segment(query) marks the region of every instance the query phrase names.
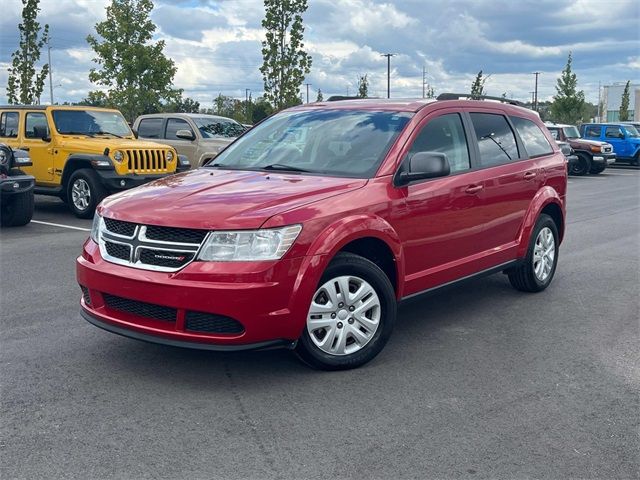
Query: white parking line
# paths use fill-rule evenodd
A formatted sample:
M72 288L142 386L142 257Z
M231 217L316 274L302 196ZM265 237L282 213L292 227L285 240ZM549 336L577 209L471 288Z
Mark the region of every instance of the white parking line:
M616 173L610 172L608 172L603 175L608 176L632 176L636 177L639 175L632 173L624 173L614 172Z
M78 227L67 225L60 224L41 221L33 220L30 221L33 223L58 227L76 230L90 232L91 230L92 229Z

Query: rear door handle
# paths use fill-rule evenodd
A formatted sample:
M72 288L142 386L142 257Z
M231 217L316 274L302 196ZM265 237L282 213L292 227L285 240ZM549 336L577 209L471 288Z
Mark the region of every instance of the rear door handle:
M483 185L469 185L465 190L466 193L469 194L473 194L477 193L483 189Z
M535 172L526 172L524 175L524 179L526 180L530 180L536 177L537 175L537 173Z
M19 147L18 148L18 149L26 151L29 151L29 147L25 147L21 146Z

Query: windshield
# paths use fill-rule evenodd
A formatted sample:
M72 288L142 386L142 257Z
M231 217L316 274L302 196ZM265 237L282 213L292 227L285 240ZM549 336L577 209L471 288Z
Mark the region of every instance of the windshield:
M565 137L571 139L576 138L580 138L580 134L576 126L571 126L569 127L564 127L563 130Z
M622 128L624 128L628 137L636 138L640 137L640 134L636 128L632 125L626 125Z
M133 135L130 128L122 115L118 112L87 110L54 110L52 113L56 129L61 134L79 134L91 136L101 134L109 134L121 137Z
M272 117L251 130L216 157L208 166L244 170L285 170L319 174L364 178L372 177L391 146L411 117L409 113L345 110L309 110L303 111L283 112Z
M235 121L230 119L213 119L204 117L192 119L200 131L204 138L221 137L234 138L243 133L245 129L242 125Z

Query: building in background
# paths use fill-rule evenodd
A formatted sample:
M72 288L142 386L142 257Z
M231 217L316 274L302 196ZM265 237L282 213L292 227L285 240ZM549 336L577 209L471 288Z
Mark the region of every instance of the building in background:
M622 95L625 88L626 82L617 82L612 85L605 85L602 89L602 102L603 110L601 114L602 118L601 121L612 122L619 121L619 111L622 99ZM629 97L629 121L637 121L640 117L640 84L630 84Z

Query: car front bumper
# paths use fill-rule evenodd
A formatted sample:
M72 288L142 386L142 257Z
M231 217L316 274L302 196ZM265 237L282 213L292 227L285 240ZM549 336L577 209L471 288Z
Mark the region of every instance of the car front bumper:
M139 339L169 345L214 350L240 350L279 346L292 347L304 328L311 299L321 273L312 257L302 257L271 262L192 262L179 272L167 273L136 269L107 262L100 256L99 247L89 239L76 263L77 280L83 291L81 302L82 316L95 325L112 332ZM201 330L201 323L196 330L189 319L192 314L207 319L226 318L241 324L241 331L230 332ZM113 298L122 300L126 308L113 302ZM156 310L166 316L160 318L155 315ZM305 282L300 281L305 270ZM169 319L165 314L170 311Z
M615 163L616 159L616 155L615 153L611 153L605 154L606 153L603 153L599 154L593 154L592 161L594 163L601 164L605 164L609 165Z
M35 183L34 177L29 175L18 175L12 176L0 177L0 193L4 199L13 195L23 193L34 189Z

